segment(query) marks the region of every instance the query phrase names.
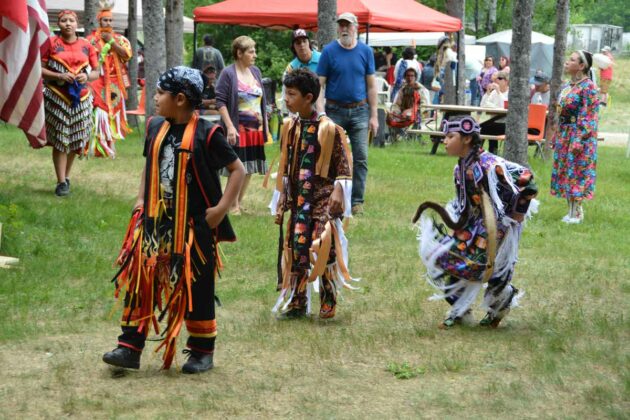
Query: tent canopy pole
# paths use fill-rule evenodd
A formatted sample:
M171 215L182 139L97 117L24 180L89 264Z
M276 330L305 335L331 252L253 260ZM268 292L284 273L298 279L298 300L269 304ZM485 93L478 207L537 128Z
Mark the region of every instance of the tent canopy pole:
M193 51L196 51L197 47L197 24L199 24L195 21L193 25Z

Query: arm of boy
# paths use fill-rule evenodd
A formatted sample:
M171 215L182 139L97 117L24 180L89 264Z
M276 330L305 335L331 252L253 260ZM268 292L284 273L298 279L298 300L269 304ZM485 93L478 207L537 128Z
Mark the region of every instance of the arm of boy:
M332 193L329 200L329 213L332 215L337 215L343 213L344 202L343 187L338 183L336 183Z
M225 190L224 194L217 205L206 209L205 218L206 221L211 228L216 228L223 219L228 211L231 205L237 198L245 178L245 170L242 162L238 159L225 166L230 173Z

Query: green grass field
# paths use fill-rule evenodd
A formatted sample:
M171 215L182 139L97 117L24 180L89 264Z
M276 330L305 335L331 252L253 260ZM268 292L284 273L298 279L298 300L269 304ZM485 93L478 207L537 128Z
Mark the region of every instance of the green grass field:
M111 279L116 270L112 267L133 205L142 165L141 143L135 135L120 144L117 160L77 161L72 178L72 195L63 199L56 198L50 149L32 150L18 130L0 126L0 220L4 225L1 253L20 258L19 268L0 271L0 364L0 418L274 418L629 418L630 402L628 299L630 290L630 171L624 148L600 147L596 199L586 204L586 223L567 227L559 221L566 211L564 202L549 196L550 162L530 158L541 192L540 213L525 228L514 283L526 291L525 298L496 331L467 326L446 331L436 329L448 306L443 302L428 302L433 291L425 282L410 219L421 200L447 201L453 194L451 175L455 159L445 155L429 156L429 146L403 142L384 149L371 148L365 215L349 222L351 274L363 278L361 291L344 293L335 321L276 322L270 311L276 299L275 278L277 228L265 209L271 192L260 188L261 176L253 180L244 215L232 219L240 241L223 246L225 268L216 288L224 306L217 309L219 332L214 371L192 377L178 372L184 359L180 352L171 371L160 371L161 360L152 352L157 343L148 343L140 371L119 375L100 361L103 352L113 349L119 329ZM278 153L276 145L267 147L270 157Z

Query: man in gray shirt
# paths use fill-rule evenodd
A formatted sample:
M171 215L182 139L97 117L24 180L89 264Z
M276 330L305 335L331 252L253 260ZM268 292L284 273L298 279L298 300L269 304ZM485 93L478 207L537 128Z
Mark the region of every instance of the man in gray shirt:
M214 40L211 35L207 34L203 36L204 46L197 49L193 58L191 67L195 68L203 72L211 64L216 70L217 79L225 66L223 57L220 51L213 47Z

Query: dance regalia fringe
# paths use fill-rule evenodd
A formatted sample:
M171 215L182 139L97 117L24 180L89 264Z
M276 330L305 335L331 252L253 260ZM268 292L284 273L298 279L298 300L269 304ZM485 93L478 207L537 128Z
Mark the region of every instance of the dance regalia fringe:
M127 97L127 88L130 84L125 62L102 40L100 27L86 38L95 47L100 56L101 68L99 78L90 84L94 93L93 107L95 124L94 135L90 137L90 142L86 147L85 154L90 157L115 157L115 141L124 139L131 131L127 123L125 101ZM131 58L131 47L129 41L124 37L118 34L112 33L114 42L126 50Z
M349 171L351 175L351 163L345 135L341 130L337 131L335 124L328 118L324 117L319 120L317 132L307 130L306 136L314 136L320 147L317 158L309 142L301 162L297 162L297 149L303 132L299 118L285 120L281 137L281 154L276 189L269 207L274 215L279 206L285 211L288 202L279 203L282 190L285 200L290 194L289 177L295 178L296 188L300 191L296 203L297 208L290 211L300 213L300 226L314 226L306 228L305 232L320 232L317 238L313 238L308 251L308 267L306 276L299 277L295 270L295 244L292 237L294 230L299 229L291 217L287 222L287 227L280 256L278 287L280 293L272 312L285 311L296 293L303 293L306 289L307 303L307 313L311 313L311 294L319 290L322 275L331 281L334 295L338 294L342 288L357 290L351 283L361 280L351 277L348 268L348 244L340 217L325 221L312 219L313 206L312 197L307 191L312 192L315 176L324 179L328 178L336 135L339 135L345 154L348 158ZM343 190L345 215L350 216L350 201L352 182L350 178L338 177L333 185L340 184ZM302 189L298 184L303 182ZM296 179L298 172L300 180Z
M116 286L115 296L120 297L122 292L127 294L123 316L123 324L138 327L138 332L147 335L151 328L160 335L159 322L167 316L166 328L162 333L164 340L155 351L164 349L163 368L169 369L176 351L176 340L180 332L186 313L192 311L191 284L201 272L202 266L209 262L206 258L217 258L213 262L216 268L222 266L217 254L204 253L196 238L193 219L188 216L188 201L187 168L192 160L192 151L198 118L195 114L186 127L180 148L181 152L176 155L174 204L172 233L167 241L168 246L160 242L159 227L166 210L164 202L160 197L159 158L162 144L171 124L164 120L147 154L145 207L134 212L126 233L122 248L116 262L121 267L114 279Z
M427 281L440 292L430 300L449 298L459 294L452 310L452 316L461 316L470 308L483 284L491 279L510 277L518 258L518 250L523 224L511 218L510 214L520 205L527 220L538 211L538 201L533 198L537 191L531 172L526 168L483 151L477 161L461 159L455 169L455 180L459 197L449 202L445 209L452 220L457 221L466 214L468 219L461 229L449 232L445 226L423 213L418 226L419 253L427 272ZM483 307L491 306L488 301Z
M60 84L54 81L47 81L44 87L44 100L47 140L53 147L61 152L66 153L73 151L80 153L84 146L86 141L91 135L93 127L92 114L92 97L90 89L85 89L80 98L80 102L74 105L66 84ZM71 72L75 74L82 72L90 73L91 69L88 63L77 69L69 69L66 64L57 61L51 56L47 65L49 69L61 73Z

